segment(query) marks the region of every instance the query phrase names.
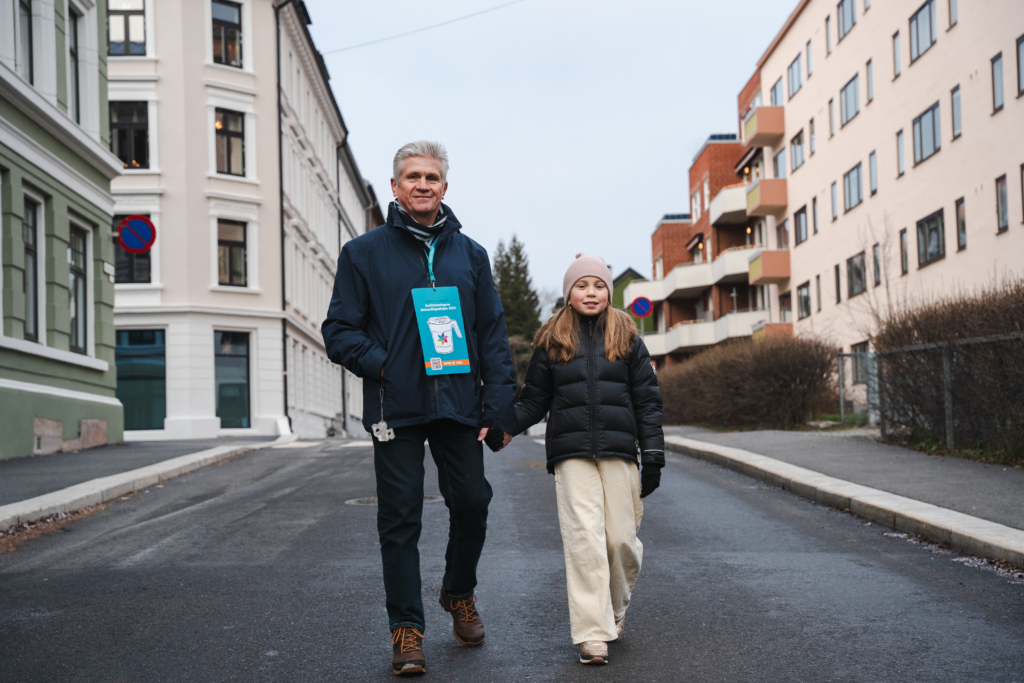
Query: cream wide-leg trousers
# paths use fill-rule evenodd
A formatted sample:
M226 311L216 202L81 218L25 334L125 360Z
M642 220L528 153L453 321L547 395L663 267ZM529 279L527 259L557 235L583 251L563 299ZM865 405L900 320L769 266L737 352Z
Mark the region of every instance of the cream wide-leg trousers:
M617 635L615 621L624 617L641 566L643 546L636 536L643 514L637 465L620 458L609 457L594 459L569 459L555 465L557 502L565 559L572 640L574 644L590 641L613 641Z

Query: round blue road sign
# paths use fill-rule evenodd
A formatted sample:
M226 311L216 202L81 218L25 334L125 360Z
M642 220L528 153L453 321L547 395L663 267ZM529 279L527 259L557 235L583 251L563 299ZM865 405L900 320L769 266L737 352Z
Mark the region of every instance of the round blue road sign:
M138 254L148 252L154 244L156 237L156 229L148 217L140 215L131 215L123 219L117 227L118 240L123 249L129 253Z
M632 313L639 318L645 318L651 315L653 310L653 305L650 299L643 297L639 297L634 300L630 306Z

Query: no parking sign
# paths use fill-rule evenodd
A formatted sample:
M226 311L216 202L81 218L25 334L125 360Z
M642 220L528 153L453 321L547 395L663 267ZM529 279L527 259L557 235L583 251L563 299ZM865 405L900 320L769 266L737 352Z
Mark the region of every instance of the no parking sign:
M131 215L123 219L118 226L117 230L118 240L123 249L129 253L138 254L149 252L156 240L156 229L148 217L140 215Z
M643 297L639 297L634 300L630 306L632 313L639 318L645 318L651 315L653 310L653 305L650 299Z

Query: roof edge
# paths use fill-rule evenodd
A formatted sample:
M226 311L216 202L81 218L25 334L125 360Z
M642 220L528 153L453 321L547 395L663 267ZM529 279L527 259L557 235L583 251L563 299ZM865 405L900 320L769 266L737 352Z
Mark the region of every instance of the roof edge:
M789 16L783 26L772 41L757 63L758 69L762 68L764 64L784 37L811 0L799 0L798 5Z

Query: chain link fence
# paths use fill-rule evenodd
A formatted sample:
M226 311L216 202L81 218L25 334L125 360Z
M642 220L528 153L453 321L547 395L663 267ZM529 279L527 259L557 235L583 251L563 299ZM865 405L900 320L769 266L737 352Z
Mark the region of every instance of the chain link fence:
M845 411L851 385L856 393L858 384L864 383L863 394L869 414L879 426L882 436L903 436L915 441L943 444L949 449L976 449L993 452L1024 452L1024 334L1019 332L878 350L874 353L839 354L838 363L841 413ZM852 373L852 382L847 382L847 372Z

